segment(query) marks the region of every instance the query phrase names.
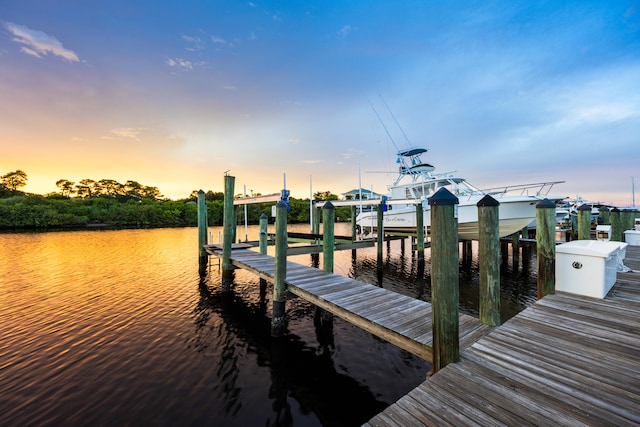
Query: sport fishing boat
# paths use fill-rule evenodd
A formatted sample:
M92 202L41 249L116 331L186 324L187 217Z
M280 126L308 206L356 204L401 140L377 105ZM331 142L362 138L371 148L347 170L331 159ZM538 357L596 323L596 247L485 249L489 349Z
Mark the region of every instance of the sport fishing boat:
M430 223L430 207L427 199L441 188L446 188L458 198L457 212L459 240L478 240L478 211L477 204L485 195L490 195L499 202L499 237L507 236L519 231L535 222L537 203L546 198L554 202L565 198L558 196L548 196L552 186L565 181L561 181L509 186L482 190L474 186L462 178L449 173L435 174L435 167L422 161L421 157L428 149L413 147L398 151L396 162L399 166L398 176L388 188L389 193L383 197L386 210L383 214L383 228L385 232L401 232L416 233L416 204L422 205L424 225L428 234ZM369 199L367 209L363 206L356 218L356 228L361 232L377 231L377 211Z

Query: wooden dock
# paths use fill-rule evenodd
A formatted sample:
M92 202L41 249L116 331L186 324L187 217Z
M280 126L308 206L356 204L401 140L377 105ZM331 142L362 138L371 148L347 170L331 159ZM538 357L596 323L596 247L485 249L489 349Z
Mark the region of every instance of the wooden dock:
M460 349L461 362L448 365L364 425L370 426L640 426L640 247L628 246L624 264L636 272L618 273L616 283L606 298L602 300L562 293L546 296L471 345Z
M401 348L426 360L432 360L432 315L430 303L343 276L300 264L288 261L285 282L289 293L300 297ZM234 266L250 271L271 283L274 279L274 257L251 250L239 248L232 251L231 261ZM461 314L459 325L460 348L468 346L487 333L491 328L472 316ZM221 257L220 248L210 245L204 247L210 255Z

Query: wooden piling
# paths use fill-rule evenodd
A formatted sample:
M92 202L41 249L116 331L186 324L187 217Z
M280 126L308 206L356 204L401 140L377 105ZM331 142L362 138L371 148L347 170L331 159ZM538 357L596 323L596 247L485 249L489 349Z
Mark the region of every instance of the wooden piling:
M225 175L224 180L225 187L224 196L223 227L223 245L222 268L222 291L225 292L229 291L233 277L232 273L234 268L231 259L231 251L235 233L235 211L233 203L234 195L234 190L235 176Z
M500 253L499 222L499 202L489 195L485 195L477 204L479 233L478 254L480 273L479 318L482 323L492 326L500 326Z
M592 207L586 204L582 204L582 205L578 207L578 240L590 240L591 236L591 213Z
M357 236L357 229L356 225L357 210L356 206L351 206L351 233L352 241L356 242Z
M458 223L455 214L458 198L443 187L427 200L430 206L431 232L432 323L433 327L433 372L435 373L448 364L459 361L459 316L458 312L459 296L459 268Z
M621 215L621 211L615 206L610 212L611 228L612 226L611 233L611 241L615 241L622 242L622 230Z
M333 272L334 266L334 251L335 241L334 234L335 212L335 206L329 201L323 206L323 271L328 272Z
M383 207L384 205L382 201L377 207L377 256L378 266L379 268L382 261L383 253L384 234L383 221Z
M197 194L197 207L198 239L199 255L201 263L204 257L205 264L207 262L208 256L207 252L205 251L204 247L208 242L208 224L206 202L205 197L205 193L203 190L199 190Z
M416 204L416 241L417 257L418 261L424 261L425 238L424 233L424 212L422 204Z
M599 208L599 212L600 224L605 225L610 225L610 210L607 206L603 206Z
M285 323L286 275L287 251L288 240L287 235L287 204L281 199L276 205L276 223L274 280L273 291L273 311L271 327L271 335L278 338L284 334Z
M259 229L260 227L259 236L259 246L260 254L265 255L267 254L268 238L268 218L266 214L262 213L259 220Z
M555 254L556 250L555 235L555 204L546 198L536 205L536 229L537 251L538 270L537 287L537 295L538 299L542 298L546 295L555 294Z

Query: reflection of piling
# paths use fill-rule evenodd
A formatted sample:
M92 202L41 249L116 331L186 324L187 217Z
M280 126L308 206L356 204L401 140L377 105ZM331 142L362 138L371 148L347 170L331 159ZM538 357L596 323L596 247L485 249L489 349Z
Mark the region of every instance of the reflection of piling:
M458 224L455 215L455 208L459 199L443 187L430 198L428 203L431 207L431 258L432 296L433 350L433 372L435 373L449 363L456 363L459 359L459 316L458 312L459 288Z
M578 240L590 240L591 234L591 207L586 204L582 204L578 209Z
M477 203L478 211L479 239L478 244L479 248L480 286L479 316L482 323L492 326L498 326L500 322L500 277L499 202L487 194Z
M233 202L234 196L234 187L235 177L227 175L225 175L224 180L225 186L224 201L223 224L223 233L222 274L222 291L225 292L230 290L234 268L231 261L231 255L232 245L235 233L235 214Z
M261 255L267 255L268 237L268 218L266 214L262 213L259 220L259 229L260 227L259 236L259 249ZM260 294L262 295L266 293L266 289L267 283L264 278L260 278L259 282L260 286Z
M610 211L611 231L611 240L621 242L622 240L622 231L621 216L621 212L616 206Z
M286 272L287 252L287 204L281 200L276 204L276 225L275 248L275 263L273 293L273 311L271 331L271 336L278 337L284 335L285 321Z
M555 218L555 204L546 198L536 205L536 230L538 270L537 287L537 297L539 299L547 295L555 293Z
M207 243L208 224L205 194L203 190L199 190L197 194L197 209L198 234L199 256L199 264L200 268L207 265L208 261L208 255L204 248Z

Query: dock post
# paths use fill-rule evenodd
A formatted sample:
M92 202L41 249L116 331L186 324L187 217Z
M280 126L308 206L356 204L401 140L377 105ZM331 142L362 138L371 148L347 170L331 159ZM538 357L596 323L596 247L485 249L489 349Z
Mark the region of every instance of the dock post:
M547 295L555 293L555 254L556 250L555 237L555 204L546 198L536 205L536 230L538 271L537 286L537 297L540 299Z
M590 240L591 236L591 208L588 204L583 204L578 207L578 240Z
M609 208L605 206L601 206L599 209L599 213L598 215L600 219L601 219L600 224L605 225L610 225L610 212Z
M275 263L273 293L273 311L271 329L271 336L276 337L283 336L285 324L286 273L287 253L287 205L285 201L281 200L276 205L276 226L275 249Z
M319 234L320 230L321 208L320 207L316 207L316 215L314 215L313 222L313 229L312 233L315 234Z
M259 246L260 254L265 255L267 254L268 238L268 218L266 214L262 213L259 220L259 229L260 227L259 236Z
M383 253L384 234L383 221L383 206L384 202L377 205L377 256L378 268L381 268Z
M356 225L357 210L356 206L351 206L351 234L352 242L355 242L357 238L357 229Z
M611 241L615 241L622 242L622 230L621 215L621 211L615 206L610 212L610 217L612 229L611 230Z
M328 272L333 272L334 268L334 249L335 241L334 234L335 212L335 206L329 201L323 206L323 271Z
M197 205L198 209L197 211L198 233L199 257L199 264L201 268L207 264L208 260L208 256L203 246L208 243L207 239L208 235L208 225L205 195L204 191L202 189L197 192Z
M448 364L459 361L459 267L458 222L454 212L459 199L442 186L428 201L431 209L431 254L432 302L433 346L433 372L435 373Z
M222 291L226 292L230 290L231 283L233 280L233 266L231 260L231 255L232 245L235 233L235 212L233 203L235 176L225 175L224 178L225 187L224 198L223 225L222 280Z
M479 241L478 255L480 271L480 288L479 317L482 323L492 326L500 326L500 249L499 226L499 202L489 195L485 195L477 204L478 209Z
M416 228L417 236L416 234L417 251L417 255L418 261L424 261L425 238L424 233L424 212L423 207L421 202L420 204L416 204Z

